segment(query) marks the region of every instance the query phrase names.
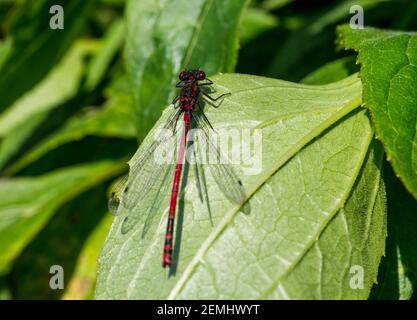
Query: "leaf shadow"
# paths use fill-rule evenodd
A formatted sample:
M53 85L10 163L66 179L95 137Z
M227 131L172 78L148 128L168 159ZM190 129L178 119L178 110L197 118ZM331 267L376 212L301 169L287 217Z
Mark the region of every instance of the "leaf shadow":
M405 188L399 178L397 178L389 162L385 160L384 167L384 179L386 187L387 199L387 213L388 235L386 242L386 255L382 258L378 274L378 284L375 284L370 295L370 299L404 299L405 297L401 295L402 285L401 280L405 277L409 280L411 288L411 297L406 298L417 299L417 238L414 236L417 229L417 202L409 192ZM398 272L403 269L403 275ZM401 260L402 266L398 265Z

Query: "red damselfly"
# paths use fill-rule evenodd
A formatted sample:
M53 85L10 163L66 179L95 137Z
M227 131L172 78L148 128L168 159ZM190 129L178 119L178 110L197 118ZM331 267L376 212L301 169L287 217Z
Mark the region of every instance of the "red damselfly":
M200 185L205 183L204 173L199 164L204 163L208 166L213 177L219 188L230 201L243 206L246 198L243 186L226 158L220 151L218 145L213 138L213 127L203 111L202 99L216 107L215 102L223 98L227 93L214 98L204 91L203 87L212 85L213 83L202 70L184 70L179 75L179 81L176 87L180 89L180 93L174 100L172 110L165 124L148 148L136 159L135 164L130 170L128 184L125 180L119 184L121 192L115 191L109 201L109 205L112 211L116 211L120 203L124 208L132 209L148 195L150 190L154 190L156 195L148 212L144 227L145 233L150 218L155 211L159 210L160 202L168 184L166 180L174 175L171 190L168 217L163 252L162 267L171 266L173 259L173 249L174 227L184 163L186 161L187 145L192 140L192 150L196 166L197 178ZM176 161L157 161L156 153L164 143L170 140L176 141L178 124L182 115L182 132L180 138L178 153L174 147L174 153L177 153ZM139 219L134 210L122 222L121 233L128 233ZM209 201L204 192L200 192L200 199ZM193 139L190 138L191 129L195 129ZM246 212L248 208L246 204Z

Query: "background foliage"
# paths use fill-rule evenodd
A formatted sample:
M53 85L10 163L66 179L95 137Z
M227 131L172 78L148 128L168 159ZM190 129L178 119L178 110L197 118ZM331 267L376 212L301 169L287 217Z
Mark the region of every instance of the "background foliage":
M407 86L407 92L402 92L404 78L415 79L414 60L410 62L411 67L399 71L393 65L393 77L402 72L391 102L384 100L386 84L392 82L383 67L407 56L398 57L395 50L410 50L410 56L415 58L414 34L402 34L417 28L417 3L410 1L365 0L313 1L274 0L254 1L192 1L161 1L157 7L155 1L93 0L36 0L0 0L0 203L0 297L4 299L93 299L97 269L97 260L113 219L107 211L108 188L127 168L126 164L175 93L172 87L179 68L199 65L211 74L222 72L238 72L307 84L322 85L344 79L358 71L357 52L339 49L354 49L359 52L365 91L364 104L372 110L376 122L377 137L382 140L389 159L394 159L394 172L376 141L369 145L370 152L366 160L367 176L356 185L347 202L363 201L360 190L369 190L369 177L380 176L373 164L382 165L387 199L387 222L388 235L384 257L379 265L378 284L368 283L365 298L411 299L416 297L417 279L416 241L417 219L417 202L406 189L415 194L415 162L404 149L409 148L408 132L402 132L404 145L397 143L383 122L384 106L391 104L405 106L407 112L395 118L397 127L412 128L416 112L415 85ZM351 16L349 10L354 3L365 7L365 25L401 31L397 41L386 43L395 35L370 30L360 36L349 28L341 27L336 35L337 26L348 23ZM57 31L49 29L49 7L59 3L65 8L65 29ZM49 267L57 263L65 268L65 290L49 290ZM391 49L392 55L379 56L368 48L370 39L374 39L371 48ZM367 94L367 88L372 88L374 79L380 79L381 94ZM293 277L301 277L312 264L307 261L299 266ZM337 220L321 241L331 243L333 226L337 232ZM347 105L357 97L347 93L339 106ZM309 97L311 106L322 98L318 93ZM286 281L287 287L298 281L289 277ZM375 230L384 223L375 218ZM358 111L353 117L364 117L364 111ZM343 297L327 291L326 297ZM283 99L286 89L275 99ZM349 224L359 225L353 217ZM411 42L408 49L402 41Z

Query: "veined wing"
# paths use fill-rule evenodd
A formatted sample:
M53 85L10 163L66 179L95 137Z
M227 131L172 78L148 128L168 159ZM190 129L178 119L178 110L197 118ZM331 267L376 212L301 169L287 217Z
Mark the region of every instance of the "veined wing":
M131 230L144 216L146 217L143 223L142 237L146 234L154 215L159 209L163 200L168 193L171 182L172 174L175 162L177 138L176 133L176 127L178 119L181 114L180 109L169 116L167 123L157 135L155 139L146 151L136 160L136 164L132 169L129 181L124 190L124 194L121 202L123 206L128 209L132 209L139 205L144 205L149 209L144 213L142 209L143 207L131 210L128 216L126 216L122 223L121 231L124 235ZM153 191L153 199L148 203L144 204L143 201L150 192ZM164 152L166 157L160 158L156 152Z
M122 223L121 230L122 234L126 234L141 220L143 216L147 216L146 217L143 223L142 237L144 237L148 230L154 217L156 212L160 209L164 199L169 195L169 191L172 186L172 180L175 163L167 164L166 169L162 176L156 174L155 178L153 198L150 205L145 213L140 210L136 210L132 211L129 215L125 217Z
M129 174L120 181L116 187L109 201L109 208L114 214L120 205L127 209L131 209L147 196L149 192L161 178L169 168L169 162L174 162L167 157L165 160L158 158L155 152L168 148L170 143L176 144L176 127L178 119L181 114L181 110L175 110L169 115L165 125L161 128L148 148L135 160L135 164L131 166ZM172 153L174 149L171 147L168 151Z
M196 127L198 129L194 138L196 146L196 151L198 159L205 159L212 175L215 181L224 195L231 201L242 206L245 213L249 213L250 209L249 204L245 204L247 199L243 185L241 181L234 171L228 160L221 152L217 144L212 141L212 137L209 132L210 124L205 116L196 112L193 115L193 119L196 123ZM211 163L210 159L215 159L215 163ZM214 131L213 129L213 134L218 134Z

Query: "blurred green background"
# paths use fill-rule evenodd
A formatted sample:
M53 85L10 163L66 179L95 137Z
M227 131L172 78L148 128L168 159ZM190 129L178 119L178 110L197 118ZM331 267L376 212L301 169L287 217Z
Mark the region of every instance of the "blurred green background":
M155 121L169 99L152 111L153 116L145 117L134 109L135 84L130 81L136 70L126 63L125 43L132 40L132 35L126 39L125 14L128 0L0 0L0 295L1 299L88 299L93 298L98 256L113 218L107 211L107 197L111 186L127 169L126 163L137 149L138 144ZM326 83L338 80L358 71L353 52L335 50L335 29L337 25L348 22L352 16L348 11L353 4L360 4L365 10L365 24L376 27L403 30L417 30L417 1L362 0L314 1L267 0L250 2L241 15L238 35L239 45L235 71L306 83ZM51 265L62 265L65 271L65 290L51 290L49 286ZM52 14L48 11L55 4L63 5L65 13L65 26L63 30L52 30L49 25ZM156 96L159 83L150 81L148 90ZM174 89L170 89L170 98L174 93ZM141 34L133 35L140 40Z

